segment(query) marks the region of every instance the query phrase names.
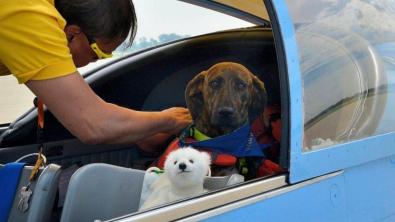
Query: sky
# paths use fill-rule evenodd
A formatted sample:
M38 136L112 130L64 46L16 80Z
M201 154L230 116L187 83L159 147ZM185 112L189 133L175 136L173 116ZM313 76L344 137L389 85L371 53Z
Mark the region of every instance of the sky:
M218 31L244 27L254 26L254 24L244 21L240 19L187 3L175 0L133 0L136 12L138 23L137 33L134 42L139 42L139 37L146 37L149 42L149 38L158 39L158 35L174 33L184 36L186 35L193 36L205 34ZM84 67L78 69L80 73L83 73L114 60L118 56L114 56L113 58L103 60L99 60Z
M137 39L142 36L149 38L156 38L161 34L175 33L181 35L188 35L192 36L209 33L211 32L235 28L252 26L252 24L230 16L187 3L174 0L133 0L136 11L138 23Z

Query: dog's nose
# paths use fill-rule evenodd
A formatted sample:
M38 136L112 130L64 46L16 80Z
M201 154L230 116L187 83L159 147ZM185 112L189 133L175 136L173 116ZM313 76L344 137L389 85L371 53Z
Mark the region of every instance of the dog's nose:
M218 113L221 118L228 118L232 117L235 111L235 109L230 107L223 107L218 109Z
M187 166L185 163L180 163L179 165L179 169L184 170L188 167Z

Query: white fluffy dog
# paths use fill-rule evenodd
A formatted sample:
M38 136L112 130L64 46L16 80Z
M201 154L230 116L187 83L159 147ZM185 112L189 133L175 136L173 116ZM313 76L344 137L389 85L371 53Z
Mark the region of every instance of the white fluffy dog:
M181 148L170 153L167 157L164 167L165 172L161 177L151 185L153 192L139 210L147 209L152 207L188 197L208 191L203 188L203 183L206 176L210 169L210 157L207 153L198 151L190 147L186 148Z

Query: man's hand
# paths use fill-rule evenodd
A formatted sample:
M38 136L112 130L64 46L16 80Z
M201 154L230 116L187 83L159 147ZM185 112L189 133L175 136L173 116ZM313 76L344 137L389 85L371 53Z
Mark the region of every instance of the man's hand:
M190 114L188 109L179 107L173 107L175 108L170 108L162 111L163 114L170 115L174 120L174 128L167 133L160 133L150 137L148 137L136 143L141 149L147 152L158 152L163 146L167 142L169 142L169 138L175 135L180 133L188 127L192 122L192 118Z
M162 111L162 113L164 113L171 116L169 117L173 119L173 126L171 130L167 132L167 133L175 135L178 134L188 127L192 122L192 117L190 114L188 109L180 107L174 107Z

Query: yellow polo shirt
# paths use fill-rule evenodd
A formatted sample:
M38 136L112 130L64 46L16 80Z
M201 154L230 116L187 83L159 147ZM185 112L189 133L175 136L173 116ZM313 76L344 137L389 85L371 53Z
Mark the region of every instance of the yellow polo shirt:
M54 78L67 75L76 72L77 70L74 64L67 44L68 44L64 30L66 23L65 19L61 16L54 6L54 0L0 0L0 75L4 75L13 74L21 84L31 80L42 80Z

